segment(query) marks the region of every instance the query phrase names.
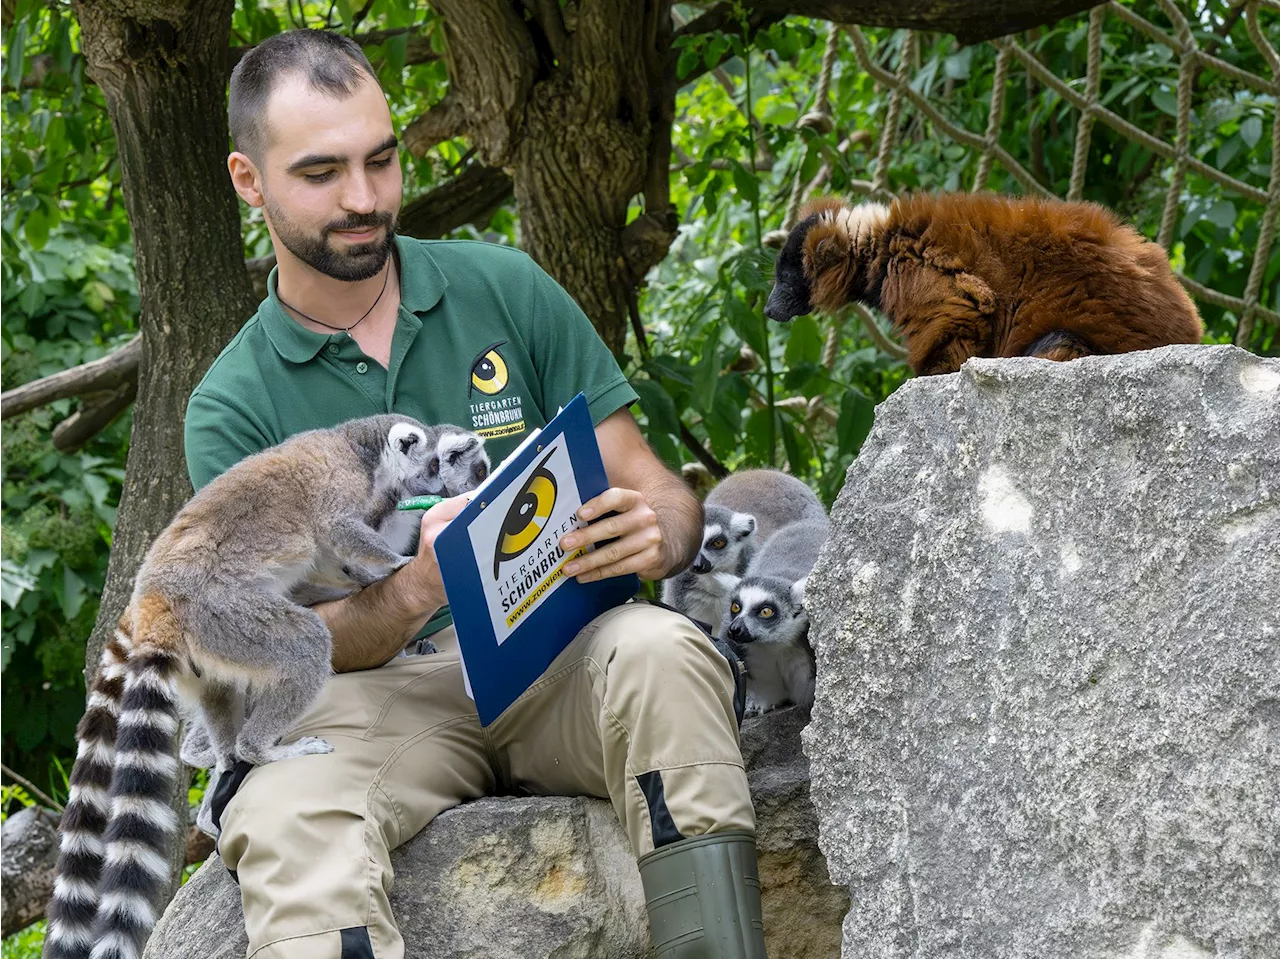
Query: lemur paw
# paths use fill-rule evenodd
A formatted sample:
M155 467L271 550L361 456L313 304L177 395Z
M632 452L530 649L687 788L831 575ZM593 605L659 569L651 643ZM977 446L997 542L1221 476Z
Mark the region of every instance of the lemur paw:
M262 765L286 759L309 755L327 754L333 751L333 746L327 741L318 737L306 736L287 744L258 747L242 743L238 747L237 751L241 759L255 765Z
M290 750L289 755L293 756L304 755L317 755L331 753L335 748L326 740L319 737L305 736L289 744L275 747L281 750Z
M215 780L210 782L210 787L206 790L200 807L197 813L195 825L205 834L215 839L220 836L220 830L213 824L212 808Z

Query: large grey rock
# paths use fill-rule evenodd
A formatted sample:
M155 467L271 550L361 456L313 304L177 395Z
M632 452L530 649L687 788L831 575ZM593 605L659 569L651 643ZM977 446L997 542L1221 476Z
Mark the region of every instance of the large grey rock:
M1230 347L1180 347L1059 364L1035 360L969 361L958 374L910 381L886 401L836 503L832 536L808 585L818 666L818 698L804 740L825 853L834 879L850 888L853 905L842 928L845 958L1232 959L1280 956L1280 364Z
M53 890L55 865L58 853L57 815L39 806L30 806L7 817L0 831L0 927L0 934L6 936L27 926L42 917Z
M610 803L594 798L489 798L449 810L391 856L397 874L390 897L411 957L438 959L625 959L650 956L649 928L639 876L628 843ZM741 742L758 817L758 845L770 959L824 959L839 954L841 920L850 905L847 891L831 884L817 844L819 824L808 796L808 763L800 747L800 730L808 716L793 708L746 721ZM145 953L146 959L242 959L247 945L238 889L215 854L180 891L156 929Z

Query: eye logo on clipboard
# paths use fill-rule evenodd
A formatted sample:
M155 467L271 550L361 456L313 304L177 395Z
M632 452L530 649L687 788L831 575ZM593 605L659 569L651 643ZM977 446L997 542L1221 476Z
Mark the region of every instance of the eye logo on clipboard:
M548 453L531 475L514 499L501 525L495 551L493 574L496 580L501 562L516 559L533 545L551 517L555 506L559 486L555 476L545 465L553 453Z

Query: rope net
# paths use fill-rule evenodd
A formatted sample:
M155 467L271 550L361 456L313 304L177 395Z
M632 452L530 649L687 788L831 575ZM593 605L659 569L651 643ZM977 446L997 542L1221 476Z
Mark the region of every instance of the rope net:
M1014 64L1078 112L1067 200L1083 199L1094 130L1099 122L1164 161L1167 182L1158 232L1154 238L1170 252L1176 224L1187 198L1184 192L1188 170L1223 187L1241 201L1260 206L1259 231L1242 297L1206 286L1180 271L1176 275L1194 299L1232 311L1237 316L1236 344L1246 348L1258 320L1280 326L1280 313L1259 301L1280 212L1280 55L1259 24L1259 16L1280 14L1280 0L1230 0L1231 16L1244 18L1249 38L1268 66L1270 77L1256 75L1221 59L1200 44L1184 11L1190 0L1152 0L1174 29L1171 33L1115 0L1091 8L1088 21L1086 76L1071 81L1059 77L1013 35L986 43L995 50L992 94L985 131L971 130L944 115L920 90L926 85L915 82L919 68L919 36L904 30L895 70L877 62L866 36L858 26L832 23L825 50L814 109L798 122L823 134L833 128L829 98L832 72L841 38L849 39L859 67L887 96L872 180L850 180L850 188L882 202L893 197L888 175L904 124L904 110L913 110L936 131L978 156L972 191L985 190L997 163L1027 194L1056 195L1000 143L1010 71ZM1271 154L1267 189L1239 180L1198 156L1191 144L1197 80L1203 71L1215 71L1232 84L1270 97ZM1124 27L1168 48L1178 60L1175 130L1172 144L1139 128L1108 107L1102 82L1104 25L1109 17L1117 19ZM820 186L819 178L802 185L799 170L786 208L785 229L766 234L764 243L779 247L795 222L805 196ZM857 306L854 311L879 347L901 358L906 352L886 338L869 311ZM824 359L834 356L844 317L838 317L828 333Z

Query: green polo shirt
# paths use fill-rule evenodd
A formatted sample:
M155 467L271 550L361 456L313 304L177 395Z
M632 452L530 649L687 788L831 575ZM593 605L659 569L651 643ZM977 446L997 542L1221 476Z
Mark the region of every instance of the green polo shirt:
M210 367L188 402L184 431L185 453L191 482L197 490L243 458L308 429L329 427L353 418L391 412L407 415L429 424L452 423L484 436L490 460L496 466L532 428L541 427L579 392L585 393L595 423L639 398L576 302L522 250L474 241L423 241L397 236L401 298L388 369L366 355L345 333L321 334L305 329L284 311L276 295L276 269L268 277L268 297Z

